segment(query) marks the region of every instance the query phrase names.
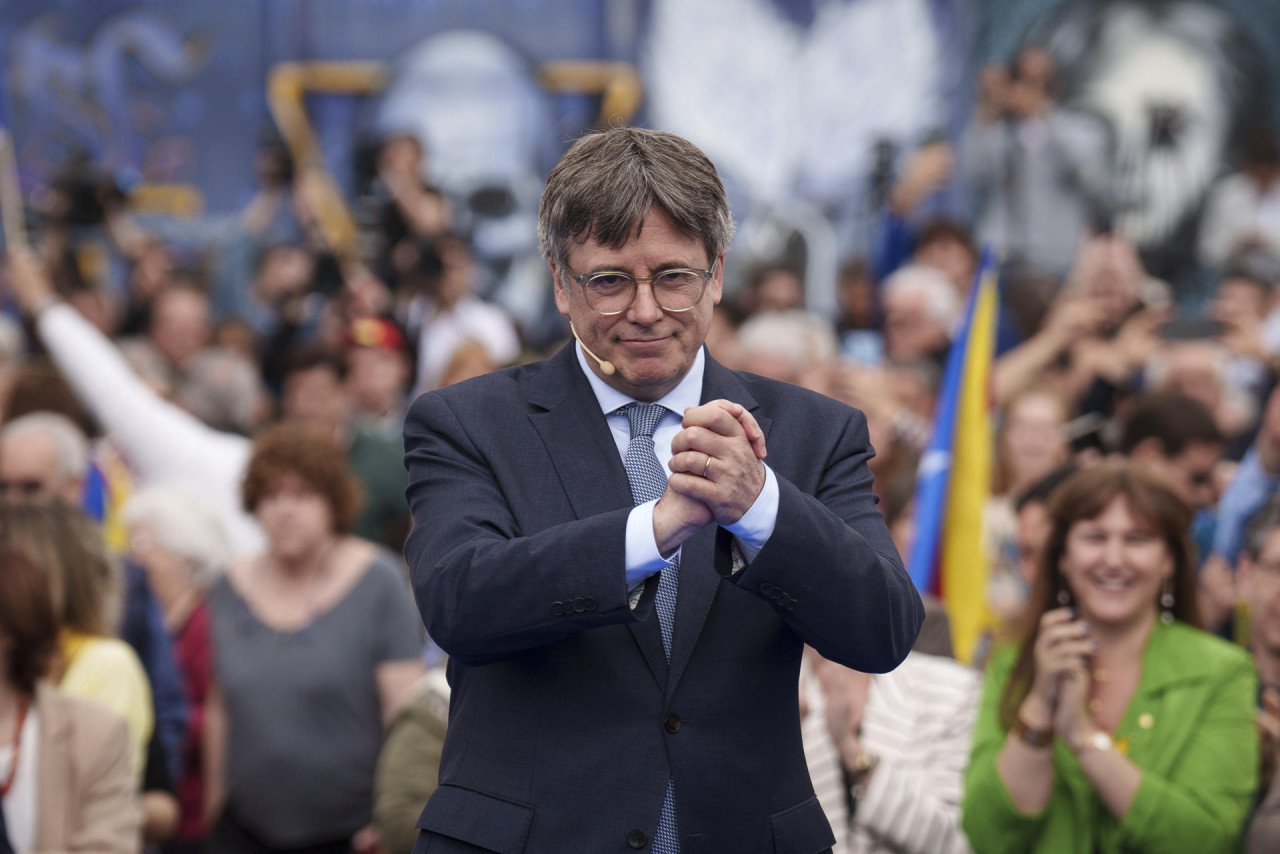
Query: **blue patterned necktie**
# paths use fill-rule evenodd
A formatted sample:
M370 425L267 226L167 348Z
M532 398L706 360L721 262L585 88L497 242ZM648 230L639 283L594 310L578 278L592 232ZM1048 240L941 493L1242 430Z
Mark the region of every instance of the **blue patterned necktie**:
M635 505L660 498L667 488L667 478L654 450L653 433L668 409L657 404L632 403L622 408L629 420L630 438L624 458L624 464ZM669 566L661 570L655 603L665 655L670 660L678 582L679 558L678 553ZM660 816L652 843L653 854L677 854L680 850L676 821L673 780L669 779Z

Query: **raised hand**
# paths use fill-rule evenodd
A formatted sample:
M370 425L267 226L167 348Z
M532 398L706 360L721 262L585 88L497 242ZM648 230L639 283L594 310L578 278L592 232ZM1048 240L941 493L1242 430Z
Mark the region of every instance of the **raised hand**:
M700 502L708 508L717 524L729 525L739 520L755 501L764 485L765 473L761 460L766 452L764 437L757 423L743 407L729 401L718 400L685 410L682 429L672 441L672 456L668 465L672 472L668 489Z
M763 460L767 455L766 443L764 434L753 415L738 403L722 399L710 402L723 408L737 419L752 446L753 451L758 459Z
M23 310L28 313L53 296L54 291L43 264L34 251L26 247L13 247L8 254L7 270L9 286L13 297Z
M1064 686L1069 677L1077 671L1083 671L1087 674L1088 657L1094 652L1095 644L1089 637L1087 625L1081 621L1075 620L1073 611L1068 608L1060 608L1045 613L1040 620L1039 630L1034 649L1035 665L1035 676L1026 702L1034 704L1037 720L1028 723L1048 723L1051 717L1055 730L1058 722L1057 714Z

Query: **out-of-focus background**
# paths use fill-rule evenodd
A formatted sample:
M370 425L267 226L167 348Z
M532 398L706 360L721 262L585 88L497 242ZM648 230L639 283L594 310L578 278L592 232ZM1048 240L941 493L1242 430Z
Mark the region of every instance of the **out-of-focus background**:
M423 635L400 554L410 523L400 430L417 394L551 353L568 339L535 231L543 180L571 142L593 129L630 124L682 134L704 149L721 173L738 227L707 347L717 360L834 396L867 414L880 509L933 617L916 653L947 661L877 679L806 665L806 685L845 714L830 732L817 710L804 723L814 780L840 840L837 851L968 851L959 807L980 666L1001 643L1021 640L1057 558L1047 555L1054 491L1076 471L1120 456L1150 471L1190 509L1199 627L1249 647L1264 679L1280 687L1280 543L1280 506L1259 514L1280 486L1280 3L1253 0L0 0L0 191L6 256L0 294L0 582L24 553L53 583L12 615L52 608L54 660L40 675L128 720L127 797L97 814L125 817L119 851L163 844L169 850L409 851L417 814L434 785L449 704L443 652ZM36 835L33 779L19 768L0 823L14 850L75 850ZM1280 689L1228 740L1273 757L1280 730ZM864 734L886 778L912 781L847 813L867 769ZM23 684L0 670L0 741L22 730ZM0 600L0 642L21 633ZM17 765L16 751L0 743L0 776ZM1274 819L1256 850L1280 848Z

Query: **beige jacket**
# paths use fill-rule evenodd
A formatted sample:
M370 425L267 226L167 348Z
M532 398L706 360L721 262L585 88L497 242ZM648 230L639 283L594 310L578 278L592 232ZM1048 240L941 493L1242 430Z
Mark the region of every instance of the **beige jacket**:
M103 707L59 692L43 684L37 689L36 702L40 723L37 799L36 850L40 854L63 852L92 852L96 854L136 854L141 849L141 814L136 782L130 767L128 728L123 720Z

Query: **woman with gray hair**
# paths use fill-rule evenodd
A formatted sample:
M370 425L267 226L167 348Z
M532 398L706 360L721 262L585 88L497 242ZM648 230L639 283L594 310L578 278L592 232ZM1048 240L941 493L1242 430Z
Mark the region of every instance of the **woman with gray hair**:
M189 712L182 748L182 776L175 782L182 815L172 851L198 850L208 832L203 817L204 777L203 749L205 710L212 677L211 647L208 610L204 597L211 583L223 572L231 556L230 541L218 515L200 496L177 484L157 484L137 492L124 507L124 521L129 534L130 556L145 572L173 643L172 649Z

